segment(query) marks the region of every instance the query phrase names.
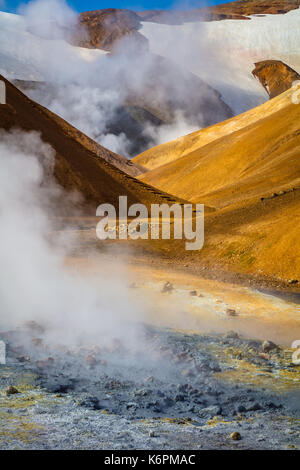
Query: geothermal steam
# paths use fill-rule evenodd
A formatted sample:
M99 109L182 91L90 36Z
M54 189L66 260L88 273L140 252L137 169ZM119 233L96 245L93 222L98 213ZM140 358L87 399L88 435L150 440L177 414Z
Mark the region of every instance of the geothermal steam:
M28 79L46 82L45 86L39 86L25 92L32 98L58 114L102 145L122 155L132 156L138 151L146 150L142 143L137 150L131 141L137 137L131 138L123 129L130 119L121 120L122 109L135 94L142 97L149 94L149 77L156 75L162 83L162 96L155 90L156 106L170 98L166 96L172 90L175 97L183 100L194 92L199 93L199 87L194 90L188 89L185 80L177 74L171 63L169 71L166 64L162 71L154 56L140 49L134 38L124 38L118 45L118 50L111 55L103 51L74 47L69 43L70 37L75 30L77 36L86 34L81 28L78 33L77 15L63 0L39 0L31 2L20 10L24 33L11 39L14 43L9 46L16 59L21 61L25 66L15 78L22 78L27 67L29 71ZM149 147L186 134L200 128L202 120L201 109L198 117L188 117L179 112L175 114L172 120L163 121L159 126L147 119L138 130L132 129L131 134L140 133L140 139ZM22 28L19 20L18 29ZM186 67L182 63L182 71Z
M72 238L57 239L57 235L49 240L49 232L53 229L50 216L56 211L59 201L72 201L72 197L65 193L54 181L51 175L53 167L54 155L53 149L42 141L36 132L24 133L20 131L9 133L1 131L0 140L0 231L1 235L0 252L1 275L0 280L1 329L14 328L30 321L34 321L46 328L47 340L57 344L105 344L114 338L123 339L134 347L138 333L137 318L142 321L141 310L130 300L129 291L124 285L124 280L114 272L110 277L107 262L103 267L103 277L95 279L88 279L66 269L64 265L65 256L72 247ZM117 271L122 271L120 264Z

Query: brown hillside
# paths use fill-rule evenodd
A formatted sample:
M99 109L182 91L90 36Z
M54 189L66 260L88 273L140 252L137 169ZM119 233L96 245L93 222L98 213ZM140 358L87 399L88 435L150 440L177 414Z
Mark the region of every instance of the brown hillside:
M251 73L257 78L258 78L262 85L268 93L270 98L273 98L277 96L290 88L296 80L300 80L300 75L294 70L286 64L281 61L275 60L266 60L255 63L255 68Z
M293 90L289 90L257 108L224 123L220 124L186 137L185 149L186 155L140 176L143 180L164 190L173 192L194 202L203 202L217 209L206 215L205 228L205 246L200 252L186 253L178 247L176 253L187 261L206 267L254 276L260 278L266 277L279 280L299 279L300 267L300 251L298 241L300 234L300 106L292 103ZM198 148L188 154L188 144L195 145L195 140ZM200 132L204 133L204 141L211 141L201 146Z
M38 131L41 135L42 139L53 147L56 153L55 169L54 173L60 185L66 189L79 191L89 205L92 213L101 202L108 202L117 206L119 195L127 195L129 204L142 202L148 205L154 202L162 202L173 198L150 187L123 172L107 161L109 153L114 161L115 155L97 144L97 153L93 151L93 142L83 134L72 127L68 123L27 97L14 86L0 75L0 78L6 83L7 105L0 105L0 128L7 130L14 128L19 128L25 131Z
M240 121L236 117L224 123L225 130L235 126L236 122L240 124L242 118L244 126L224 135L220 132L221 124L216 126L216 133L219 137L189 153L184 156L141 176L142 180L179 196L195 202L205 202L216 207L222 207L238 202L244 205L246 199L255 199L268 196L275 192L288 189L300 183L300 106L293 104L291 99L292 91L288 91L276 98L240 116ZM210 131L214 130L213 126Z
M84 28L86 34L85 38L81 33L77 39L75 34L73 38L73 42L83 47L94 48L98 48L111 51L120 39L126 36L129 36L135 40L135 43L143 49L148 49L148 40L141 34L137 31L141 28L141 21L138 15L130 10L109 8L107 9L84 12L79 15L79 25Z
M253 123L274 113L291 103L291 95L285 94L279 99L269 101L260 106L225 121L176 139L148 150L137 156L132 161L150 170L157 168L181 157L185 156L218 139L248 126Z

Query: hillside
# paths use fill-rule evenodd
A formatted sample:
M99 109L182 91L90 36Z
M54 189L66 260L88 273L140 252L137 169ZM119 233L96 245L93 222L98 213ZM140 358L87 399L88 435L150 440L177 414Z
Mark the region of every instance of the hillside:
M79 15L79 26L84 28L86 35L83 36L79 34L79 37L73 36L74 43L83 47L94 48L98 48L110 51L117 45L121 38L128 36L135 40L137 46L145 50L148 50L148 42L145 37L141 35L138 31L141 27L140 17L135 13L126 9L119 9L109 8L107 9L84 12Z
M95 208L102 202L111 203L117 205L119 195L127 195L129 204L142 202L148 205L154 202L161 202L174 199L151 188L120 170L111 163L119 162L121 157L116 155L92 141L83 134L63 120L27 97L8 81L0 75L0 79L6 83L7 105L0 105L0 129L9 130L13 128L17 128L27 131L38 131L44 141L50 144L56 152L56 157L54 173L57 180L61 186L68 190L75 190L79 191L90 208L90 213L94 213Z
M179 143L185 150L185 155L151 171L141 176L142 180L159 188L195 202L207 202L216 207L220 207L240 201L244 204L245 200L267 196L274 192L286 189L300 183L300 161L299 157L300 137L300 107L292 103L292 96L293 90L289 90L268 103L225 122L209 128L182 139ZM175 152L178 156L178 142L175 141Z
M291 103L291 95L290 93L282 95L279 99L268 101L262 105L236 116L231 119L225 121L176 139L148 150L137 156L132 161L150 170L154 169L199 150L206 145L221 138L246 127L254 123L263 118L270 116ZM152 173L148 174L145 178L152 178Z
M183 151L185 155L155 169L141 176L141 180L159 188L195 202L204 203L217 209L206 216L205 234L206 240L202 251L193 255L193 263L201 262L205 266L258 276L266 276L278 279L298 279L300 270L300 251L296 240L300 237L300 106L291 103L293 90L289 90L255 109L227 121L195 133L164 146L175 159ZM164 152L156 148L153 153L162 160ZM181 251L177 248L177 257Z

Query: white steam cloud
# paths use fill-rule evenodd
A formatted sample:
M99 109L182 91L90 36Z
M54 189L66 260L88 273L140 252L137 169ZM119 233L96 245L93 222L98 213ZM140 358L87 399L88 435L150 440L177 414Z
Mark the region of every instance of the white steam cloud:
M188 72L185 61L178 67L139 47L134 38L127 37L121 40L116 51L112 55L98 49L88 49L72 46L68 41L73 33L85 35L84 31L77 25L77 14L62 0L34 0L20 9L22 16L10 21L9 28L0 33L1 50L9 57L8 78L15 78L46 82L45 86L36 86L31 89L25 89L27 94L52 110L101 144L116 152L127 156L131 156L149 147L180 136L207 125L203 117L208 112L205 105L206 95L210 93L205 87L201 89L198 79ZM192 110L191 116L184 116L180 113L181 105L187 109L195 107L200 94L203 98L203 106ZM187 38L184 47L186 51L194 49L192 38ZM172 100L176 102L173 116L165 109ZM175 54L178 44L171 42L170 46ZM204 62L210 55L208 49L204 56ZM222 115L219 121L229 116ZM2 64L0 71L6 72ZM145 110L141 117L140 108ZM137 119L136 107L140 113Z
M141 311L130 298L129 289L125 287L123 280L120 276L121 265L118 265L118 274L112 270L112 276L109 275L110 266L106 263L102 278L87 278L66 269L64 263L66 254L72 247L72 240L68 238L55 243L49 240L49 234L53 228L49 218L49 201L53 201L54 209L58 199L62 200L69 197L54 181L51 175L54 161L54 150L42 141L36 132L26 133L15 131L8 133L1 130L0 141L0 231L1 235L0 254L1 275L0 280L1 329L17 327L28 321L35 321L46 327L47 340L57 344L77 345L82 343L105 344L114 338L125 339L129 343L135 344L138 330L136 323L138 319L142 322Z
M23 16L26 22L28 29L35 34L46 39L66 39L68 30L67 28L71 28L77 25L77 15L67 4L64 0L43 0L35 1L33 0L26 4L21 5L18 12Z

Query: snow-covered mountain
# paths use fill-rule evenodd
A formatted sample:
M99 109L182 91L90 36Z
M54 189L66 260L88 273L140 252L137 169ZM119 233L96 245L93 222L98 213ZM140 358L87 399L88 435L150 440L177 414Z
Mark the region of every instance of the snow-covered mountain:
M144 148L139 148L139 152L146 149L150 139L153 146L229 117L228 113L219 113L217 109L227 107L237 115L269 100L268 93L252 73L256 62L270 60L281 60L300 74L300 8L283 14L255 15L242 19L220 19L216 21L200 21L177 24L165 24L141 20L136 27L138 31L149 43L150 53L145 49L136 51L125 34L122 53L114 51L107 59L107 52L86 41L87 47L76 47L58 35L47 39L47 34L41 34L44 23L36 24L37 15L29 21L27 17L0 12L0 74L8 78L29 81L44 81L55 84L54 92L33 90L30 96L64 118L102 144L119 153L132 155L131 147L124 134L124 119L129 122L128 116L122 117L124 106L135 114L132 119L138 122ZM164 119L156 124L157 118L162 119L161 112L166 110L165 102L174 101L174 96L181 106L173 106L175 111L192 110L191 102L198 111L186 120L182 118L182 113L175 113L176 118L174 123ZM146 124L136 112L136 106L142 107L151 118ZM217 96L213 100L218 106L208 106L212 94ZM135 127L129 138L138 133ZM198 114L204 117L199 125ZM207 119L208 107L212 116ZM144 145L145 131L147 144ZM116 143L115 132L119 136ZM102 140L108 136L110 141ZM64 9L61 14L64 19ZM116 13L109 11L112 16Z
M0 12L0 73L10 79L32 80L33 81L45 80L45 77L49 78L51 71L55 74L57 70L57 63L67 65L71 73L72 68L72 62L82 61L82 65L93 60L106 53L106 52L99 49L88 49L72 46L62 39L56 40L52 40L44 39L33 34L28 31L28 27L23 17L18 15Z
M284 14L255 16L251 16L249 20L229 20L188 23L180 25L170 25L148 22L144 22L140 31L149 41L151 51L166 57L180 64L194 73L220 92L225 102L237 113L245 111L264 102L268 97L258 81L251 74L255 62L270 59L281 60L300 73L300 8Z

